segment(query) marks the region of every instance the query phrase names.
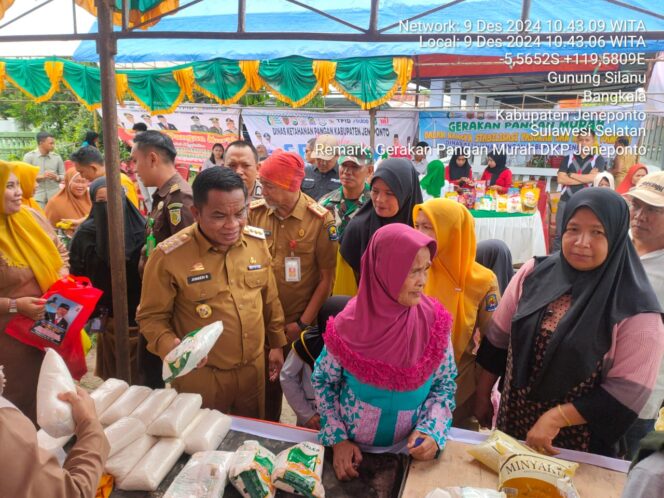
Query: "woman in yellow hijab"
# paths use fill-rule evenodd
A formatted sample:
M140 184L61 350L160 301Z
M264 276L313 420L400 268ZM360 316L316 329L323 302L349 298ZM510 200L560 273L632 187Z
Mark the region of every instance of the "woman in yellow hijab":
M17 177L20 184L22 195L22 204L36 210L41 214L45 213L34 198L34 194L37 184L37 177L40 172L40 168L24 162L15 161L10 163L14 166L14 173Z
M476 250L476 239L473 218L469 211L459 203L448 199L432 199L414 207L413 214L415 228L436 240L438 245L438 252L434 258L424 291L426 295L437 298L454 317L452 340L458 371L457 381L456 404L453 423L456 427L471 428L477 427L470 419L473 409L475 386L475 350L477 345L475 335L477 329L482 337L501 298L497 279L492 271L475 262Z
M36 423L36 405L35 401L37 382L43 356L43 352L31 346L26 345L4 333L7 324L17 313L36 320L44 316L45 302L41 297L57 279L68 273L68 256L66 250L45 218L36 211L28 208L22 204L22 193L16 164L0 161L0 184L3 194L0 206L0 364L4 364L6 376L10 381L5 396L32 420Z

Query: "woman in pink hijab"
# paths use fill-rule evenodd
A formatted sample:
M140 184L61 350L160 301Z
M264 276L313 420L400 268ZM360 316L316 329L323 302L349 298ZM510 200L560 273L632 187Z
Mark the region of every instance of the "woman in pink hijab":
M336 317L329 319L324 337L325 346L315 365L312 380L321 421L320 443L334 448L334 466L337 477L342 480L356 479L362 458L361 449L369 446L390 447L392 451L406 450L414 459L425 460L433 459L444 446L451 422L454 407L456 366L450 342L451 314L436 300L422 294L431 262L436 252L436 241L404 224L397 223L384 226L375 232L361 260L361 278L358 293Z

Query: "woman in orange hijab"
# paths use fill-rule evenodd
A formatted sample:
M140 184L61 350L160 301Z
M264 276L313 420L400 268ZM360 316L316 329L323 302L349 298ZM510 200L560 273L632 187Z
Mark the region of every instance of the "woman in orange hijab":
M620 184L616 187L616 192L620 194L624 194L637 185L637 184L641 178L648 174L648 169L644 164L638 163L630 168L625 177Z
M34 198L34 194L37 184L37 177L40 172L40 168L24 162L16 161L9 163L14 166L14 173L17 177L19 181L22 194L22 204L36 210L43 216L44 212L41 207Z
M64 188L49 200L45 208L45 213L47 218L54 228L60 221L71 222L72 226L71 233L85 220L90 212L92 204L88 190L89 182L80 175L74 168L70 168L65 175Z
M476 330L482 338L500 299L500 292L497 278L493 272L476 262L476 237L472 215L462 204L452 200L439 198L414 206L413 215L415 228L438 242L438 251L432 262L428 280L424 289L424 294L438 299L453 316L452 344L458 370L456 398L456 409L454 413L453 424L458 427L478 429L477 424L471 420L475 394L475 366Z

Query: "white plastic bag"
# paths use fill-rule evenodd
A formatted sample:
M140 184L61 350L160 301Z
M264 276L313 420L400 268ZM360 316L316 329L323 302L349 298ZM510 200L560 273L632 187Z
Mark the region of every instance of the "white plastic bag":
M165 411L175 398L177 395L177 391L170 389L156 389L131 413L130 417L140 420L143 424L147 427L160 415Z
M37 421L40 427L52 437L57 438L74 435L75 425L72 415L72 409L69 403L58 399L58 394L71 391L76 393L76 387L69 371L63 359L53 349L47 348L40 372L38 382L36 398L37 404Z
M192 332L186 335L178 346L168 353L164 359L162 373L164 382L170 382L176 378L185 375L194 369L209 353L223 331L223 325L221 321L217 321L213 323Z
M275 465L275 458L274 454L262 446L255 440L247 440L238 449L235 453L231 462L229 473L229 479L233 485L244 498L273 498L275 494L275 488L271 479L271 475Z
M107 460L105 467L105 472L111 474L118 481L123 480L136 465L148 452L157 442L158 438L143 434L141 437L115 454Z
M63 449L63 447L71 438L71 436L66 436L59 438L54 438L50 436L41 428L37 433L37 438L38 446L42 449L53 455L57 459L60 466L62 466L66 458L66 454Z
M232 418L216 410L207 410L199 412L192 422L187 428L182 435L185 445L185 452L192 455L198 452L212 451L217 449L229 431L231 426Z
M428 493L425 498L506 498L506 493L501 492L486 488L460 487L449 487L444 489L436 488Z
M228 470L230 462L233 456L233 452L213 451L195 453L167 490L163 498L222 497L227 483Z
M163 479L175 464L184 451L184 444L182 440L175 438L165 438L159 440L138 463L130 473L126 477L118 483L118 488L122 490L133 491L152 491L156 490Z
M125 381L113 378L109 378L93 392L90 395L94 402L97 415L99 418L103 413L103 412L127 390L129 386Z
M144 435L146 430L145 425L139 420L129 417L124 417L107 427L104 431L110 445L109 457L111 457Z
M133 385L128 388L109 408L105 410L100 418L100 422L105 426L110 425L120 419L128 416L148 397L151 392L150 387Z
M324 455L325 448L318 444L310 442L302 442L279 453L276 458L275 467L271 475L272 481L275 487L284 491L313 498L325 498L325 492L322 482L322 478Z
M172 402L169 406L148 428L148 434L155 436L168 437L180 437L182 433L191 422L201 407L202 403L202 398L200 394L190 393L180 393Z

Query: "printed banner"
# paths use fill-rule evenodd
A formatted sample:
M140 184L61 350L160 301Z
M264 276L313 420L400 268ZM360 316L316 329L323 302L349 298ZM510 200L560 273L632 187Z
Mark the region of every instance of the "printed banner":
M467 154L481 155L495 147L501 152L510 155L566 155L575 151L574 133L590 129L596 131L596 143L602 156L609 157L615 154L614 143L617 137L624 136L630 138L630 147L637 153L639 138L645 135L644 121L646 116L642 105L628 107L614 106L594 106L570 109L514 109L478 111L426 111L420 113L419 126L419 137L436 150L447 149L448 155L452 154L454 148L463 147Z
M298 153L304 157L306 144L310 139L322 134L331 134L337 138L339 145L350 144L370 145L370 119L368 111L350 111L326 113L320 112L285 110L243 109L242 114L243 122L255 147L263 146L268 153L277 148ZM391 156L392 152L388 149L409 147L416 143L417 113L413 111L376 111L375 140L376 151L379 155L387 150Z
M140 122L145 123L148 128L167 133L172 139L177 150L177 160L179 164L201 165L210 157L212 148L215 143L220 143L225 146L239 138L239 109L227 109L219 106L202 104L190 105L184 104L180 105L175 113L152 116L136 103L126 102L124 106L117 105L119 138L127 143L131 141L135 133L132 129L133 125Z

